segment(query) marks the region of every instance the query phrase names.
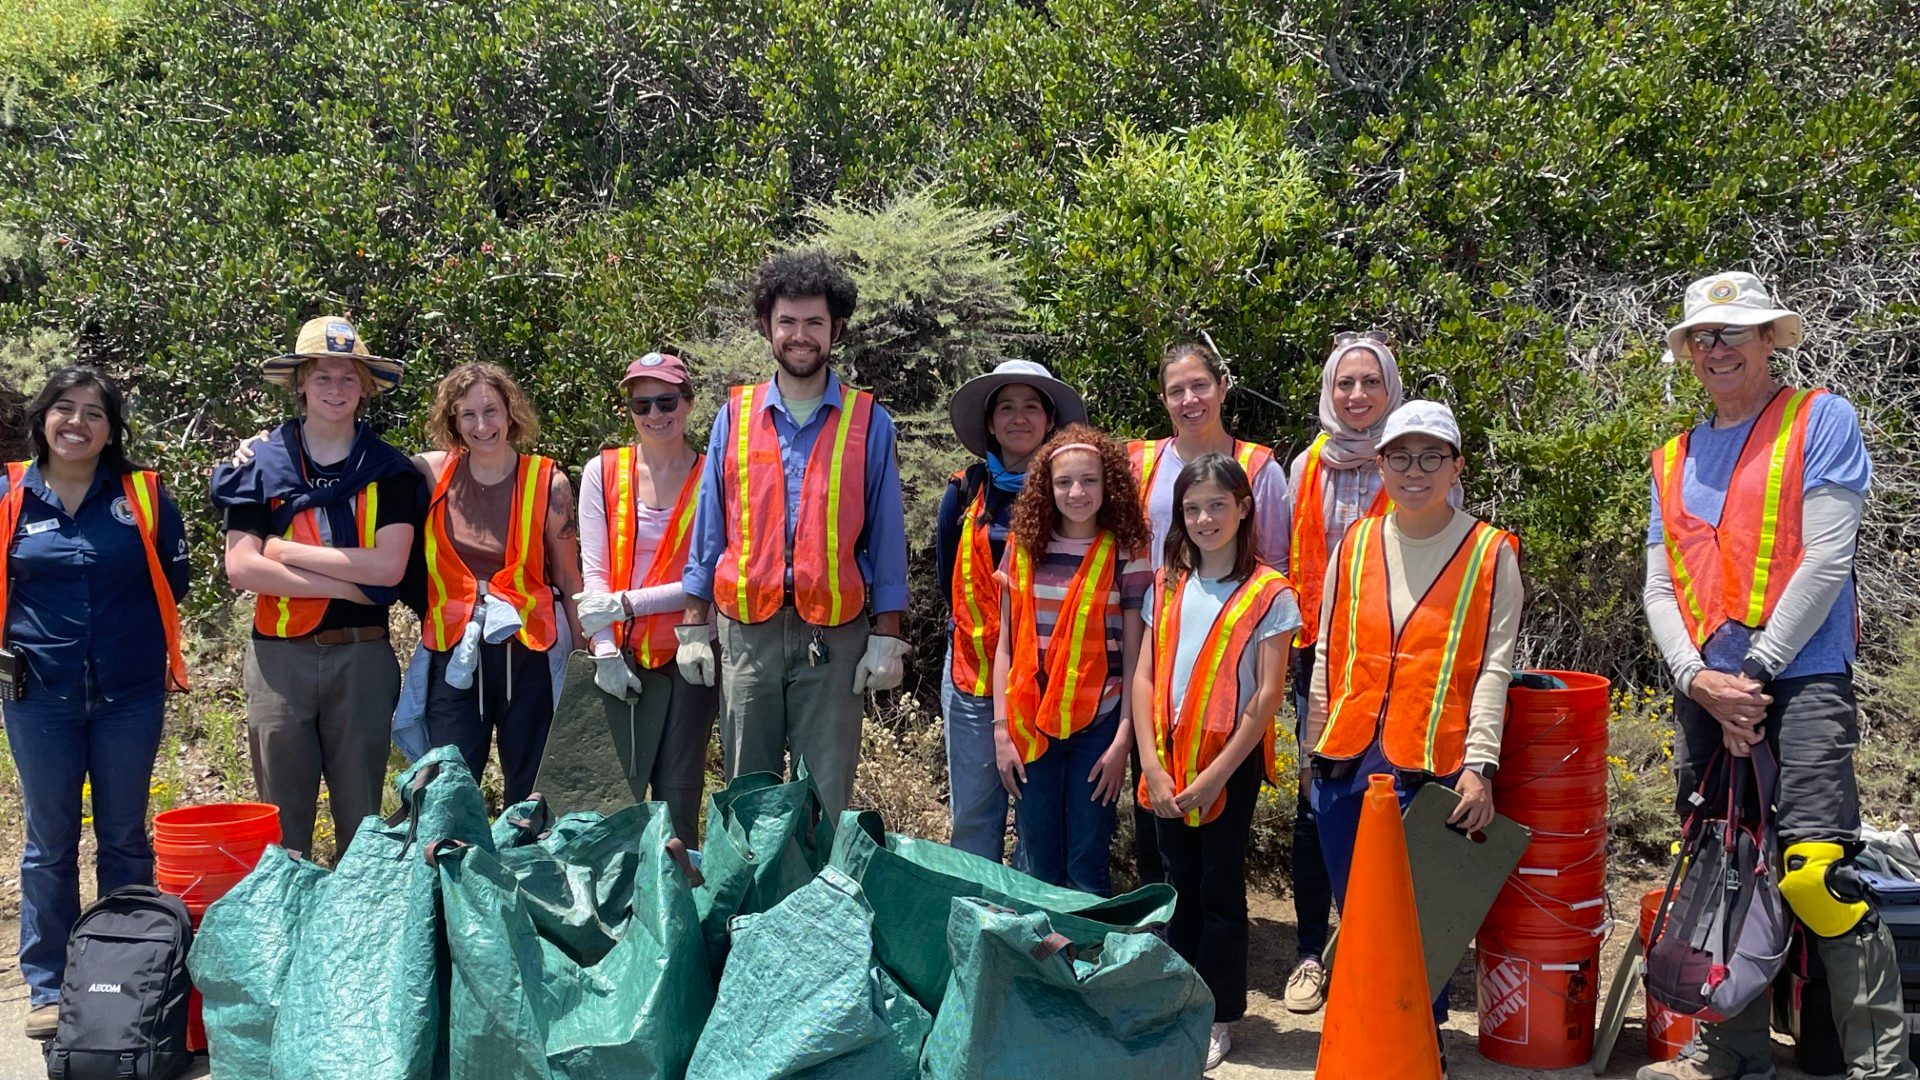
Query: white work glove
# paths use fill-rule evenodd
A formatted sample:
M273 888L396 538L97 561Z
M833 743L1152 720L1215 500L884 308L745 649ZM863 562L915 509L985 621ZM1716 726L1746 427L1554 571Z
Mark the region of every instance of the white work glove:
M480 611L476 614L483 625L482 638L488 644L498 644L511 638L522 629L523 621L513 606L498 597L488 595L483 598Z
M903 682L904 672L903 662L909 650L908 642L901 638L871 633L862 657L856 667L853 688L854 694L862 694L869 690L889 690L897 688Z
M590 636L628 618L620 594L603 592L583 591L573 595L581 627L584 633Z
M454 647L444 674L445 683L457 689L467 689L473 685L475 672L479 658L479 650L482 634L481 619L470 618L460 640Z
M678 642L676 660L681 674L690 684L710 687L715 685L717 669L712 628L706 623L678 624L675 631Z
M635 699L642 693L642 682L637 673L632 670L623 655L616 653L608 655L597 655L592 658L595 666L594 683L602 690L613 697L623 700Z

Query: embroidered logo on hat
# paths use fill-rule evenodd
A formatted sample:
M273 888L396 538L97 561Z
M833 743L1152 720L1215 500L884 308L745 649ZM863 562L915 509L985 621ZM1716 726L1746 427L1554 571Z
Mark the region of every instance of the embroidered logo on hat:
M665 362L665 357L660 352L651 352L641 357L638 362L640 366L647 367L653 367L661 365Z
M355 333L351 325L342 321L332 321L326 324L326 343L328 351L351 354L354 350L355 340Z
M1733 280L1722 279L1711 284L1706 291L1707 298L1710 302L1718 304L1729 303L1737 297L1739 292L1737 284Z

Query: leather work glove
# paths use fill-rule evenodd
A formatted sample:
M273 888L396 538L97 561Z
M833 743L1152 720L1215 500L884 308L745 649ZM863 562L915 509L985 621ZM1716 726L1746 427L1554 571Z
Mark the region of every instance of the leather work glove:
M616 593L585 591L572 595L577 607L580 624L584 633L590 636L627 618L620 595Z
M593 656L594 668L594 683L604 692L618 699L627 700L638 698L642 691L642 682L637 673L632 670L624 656L619 653Z
M715 685L717 669L712 628L706 623L678 624L674 631L679 642L675 659L682 675L690 684L710 687Z
M856 666L853 687L854 694L862 694L870 690L889 690L897 688L904 679L904 660L909 650L906 639L871 633L862 657Z

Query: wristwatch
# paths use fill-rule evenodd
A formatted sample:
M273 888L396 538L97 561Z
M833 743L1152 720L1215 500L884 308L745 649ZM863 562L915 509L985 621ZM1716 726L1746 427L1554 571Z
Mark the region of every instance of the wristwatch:
M1487 762L1463 766L1466 770L1474 772L1484 780L1491 780L1497 771L1498 767L1496 763Z
M1768 670L1764 663L1754 656L1748 656L1741 665L1740 672L1743 676L1763 684L1770 682L1774 676L1772 672Z

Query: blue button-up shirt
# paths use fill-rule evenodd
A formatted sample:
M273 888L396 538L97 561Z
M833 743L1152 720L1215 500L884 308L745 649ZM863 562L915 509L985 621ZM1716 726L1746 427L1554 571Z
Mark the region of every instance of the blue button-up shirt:
M878 613L907 610L907 553L903 504L895 450L896 430L889 414L876 403L866 435L864 525L855 547L856 562L869 588L871 611ZM716 415L707 452L683 586L690 596L711 601L715 569L727 548L723 466L726 448L737 427L730 400ZM756 396L755 409L771 410L786 484L785 531L789 556L788 580L796 519L792 508L799 505L806 464L831 411L827 404L840 402L844 391L836 376L829 371L823 401L804 425L798 424L788 410L775 379L768 382L768 393Z
M76 514L68 515L33 464L21 478L25 496L10 549L5 637L8 646L25 657L33 678L30 694L43 692L65 701L78 689L83 669L89 665L102 696L111 701L164 690L168 660L163 627L139 530L120 476L102 466ZM158 553L176 602L187 595L190 579L186 539L181 515L164 490L160 493ZM8 483L0 472L0 494Z

